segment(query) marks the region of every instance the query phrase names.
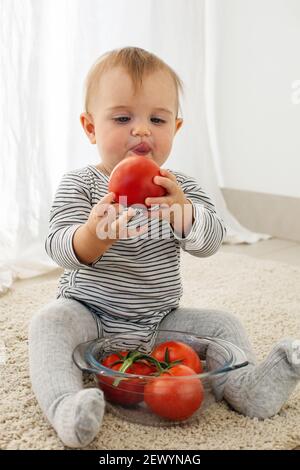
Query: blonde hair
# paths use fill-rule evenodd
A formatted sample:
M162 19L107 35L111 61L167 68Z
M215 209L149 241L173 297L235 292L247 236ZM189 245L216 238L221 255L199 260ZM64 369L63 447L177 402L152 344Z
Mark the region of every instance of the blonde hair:
M100 56L92 66L88 73L85 81L84 104L85 112L89 113L92 99L96 94L97 87L101 77L105 71L117 66L122 66L132 79L134 94L138 91L142 85L142 81L144 76L160 70L167 72L174 82L176 93L176 98L177 116L180 108L179 93L183 94L183 82L172 68L154 54L137 47L124 47L126 48L117 49L110 51Z

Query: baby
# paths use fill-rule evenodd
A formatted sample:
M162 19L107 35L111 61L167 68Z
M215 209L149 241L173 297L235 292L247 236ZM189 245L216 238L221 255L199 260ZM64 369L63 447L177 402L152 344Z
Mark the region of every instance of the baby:
M57 298L34 315L29 328L29 355L32 386L42 410L64 444L69 447L79 448L88 445L100 430L105 406L102 390L95 388L83 388L82 373L72 361L72 352L79 343L129 330L145 350L149 350L159 329L174 329L228 340L243 349L249 362L247 366L227 374L225 380L215 382L214 387L217 400L224 399L237 411L251 417L266 418L278 413L298 382L300 375L300 360L295 349L296 340L286 339L279 342L264 361L258 365L243 326L231 313L215 310L178 307L182 291L180 275L180 248L198 258L211 256L218 251L225 234L225 227L209 197L195 179L177 171L162 170L153 182L166 190L164 197L146 199L145 204L155 210L136 213L115 201L115 194L108 191L109 177L115 166L127 156L135 155L152 159L161 167L167 160L172 148L173 138L184 122L178 117L179 93L182 89L181 80L167 64L154 55L140 48L131 47L108 52L98 60L89 73L86 84L85 111L79 118L90 143L97 145L101 163L71 171L64 175L57 190L50 215L50 228L46 243L47 254L65 270L60 279ZM211 345L206 352L208 367L221 367L225 360ZM137 232L135 222L142 228Z

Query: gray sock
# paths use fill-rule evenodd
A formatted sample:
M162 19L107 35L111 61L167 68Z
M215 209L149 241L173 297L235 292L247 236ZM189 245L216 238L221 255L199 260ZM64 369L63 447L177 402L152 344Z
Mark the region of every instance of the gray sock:
M73 362L72 357L73 350L79 343L88 341L97 337L97 326L93 316L85 306L73 299L58 299L43 307L41 311L34 315L31 321L29 331L29 353L30 375L33 389L42 410L56 431L63 443L68 447L79 448L88 445L94 438L99 431L102 421L105 405L102 391L97 388L83 388L82 373Z
M104 408L103 394L98 388L91 388L89 389L83 389L75 393L59 397L50 407L48 411L48 416L52 416L52 422L55 429L61 440L69 447L82 447L87 445L92 441L99 431L100 426L103 418Z
M229 341L242 349L245 353L249 362L248 366L226 374L221 374L212 380L212 385L217 401L223 398L236 410L248 416L264 419L272 416L279 412L282 406L288 399L300 380L300 341L289 338L284 339L274 346L271 352L263 362L258 365L250 343L244 328L239 319L229 313L216 310L202 309L178 308L169 314L160 324L160 329L171 329L190 332L200 336L207 336L219 338ZM212 345L206 350L206 358L209 369L220 368L225 362L225 358L220 354L220 350Z
M263 419L271 417L278 413L293 391L299 382L300 378L300 342L291 338L287 338L282 340L274 346L271 352L261 364L254 366L248 367L229 373L224 390L224 397L234 409L248 416Z

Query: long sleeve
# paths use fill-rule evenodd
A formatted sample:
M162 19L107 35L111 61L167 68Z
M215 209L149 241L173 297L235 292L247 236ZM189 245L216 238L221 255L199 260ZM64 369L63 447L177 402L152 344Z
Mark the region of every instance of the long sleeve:
M68 173L63 176L56 192L50 213L49 226L49 231L45 243L45 249L48 255L60 266L69 270L75 270L86 266L79 261L73 249L73 237L75 232L79 226L86 222L92 208L88 186L85 181L84 174L77 171Z
M76 229L87 220L92 207L100 201L108 191L109 176L101 173L92 164L64 175L55 195L50 216L50 228L46 243L46 251L57 263L66 269L60 279L58 297L72 298L90 306L101 315L101 323L108 335L117 333L133 322L132 326L143 330L152 328L172 309L177 308L183 291L180 268L180 248L196 256L203 257L213 254L220 245L225 228L216 213L213 204L195 180L178 172L176 176L186 195L192 203L195 211L195 220L185 239L170 235L170 224L165 220L152 219L147 233L138 237L117 240L102 256L91 265L85 265L79 262L73 250L72 239ZM142 214L143 223L148 220L148 216Z
M216 212L215 207L210 198L200 186L195 179L178 172L173 171L187 198L193 204L194 222L189 232L185 238L180 237L171 229L175 237L179 242L182 249L191 254L198 257L207 257L212 255L217 252L223 240L226 233L226 228L223 221Z

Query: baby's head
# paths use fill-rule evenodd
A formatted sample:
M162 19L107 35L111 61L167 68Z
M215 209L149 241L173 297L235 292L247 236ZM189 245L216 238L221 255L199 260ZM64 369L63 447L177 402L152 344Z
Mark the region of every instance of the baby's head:
M128 47L109 52L100 57L92 67L86 79L85 96L85 112L81 114L80 121L91 143L97 145L101 161L101 169L108 174L126 156L135 155L133 148L142 142L146 143L145 150L145 156L152 159L160 166L166 161L170 153L174 136L183 123L182 119L178 117L179 103L179 94L182 90L182 82L175 72L164 62L153 54L137 47Z

